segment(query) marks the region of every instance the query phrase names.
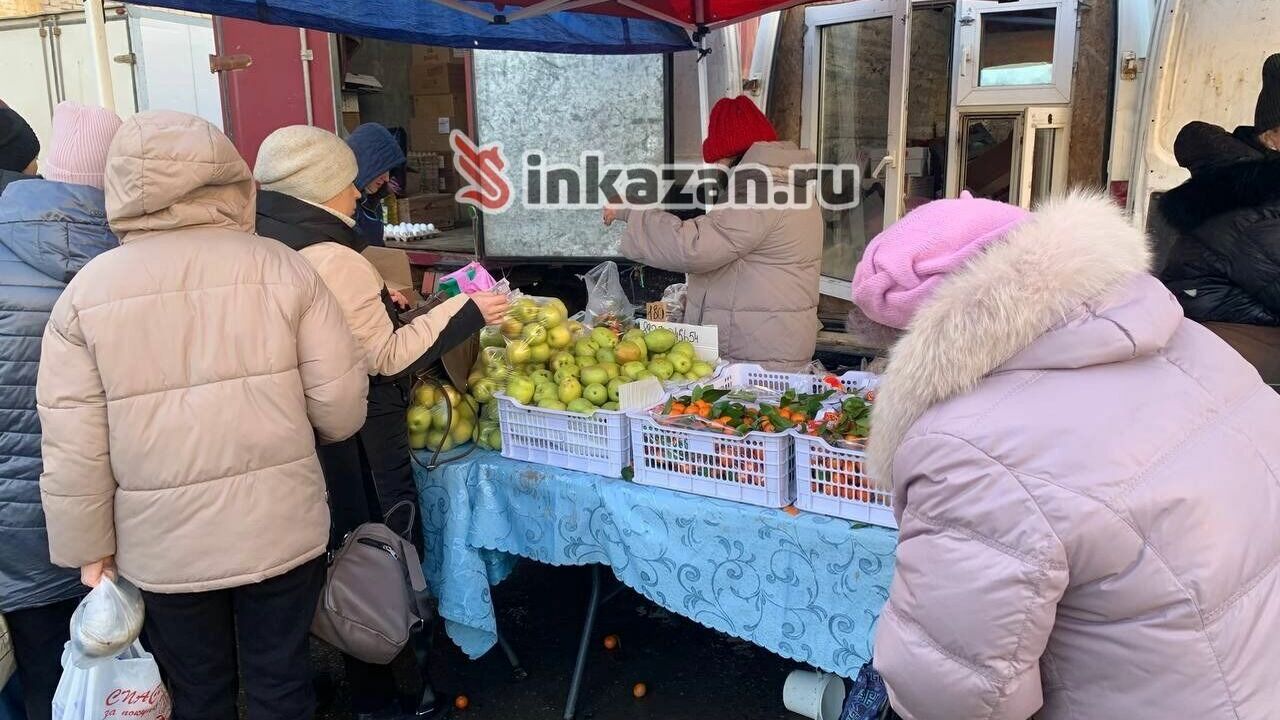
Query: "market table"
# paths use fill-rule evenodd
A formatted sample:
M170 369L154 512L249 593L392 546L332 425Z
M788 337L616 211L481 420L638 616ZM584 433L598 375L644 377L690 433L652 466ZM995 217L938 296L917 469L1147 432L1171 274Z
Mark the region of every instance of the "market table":
M796 514L654 488L622 480L507 459L491 451L478 451L430 472L415 464L425 539L424 571L449 636L470 658L480 657L498 642L496 618L490 588L509 576L519 556L552 565L606 565L622 583L663 607L719 631L756 643L782 656L851 678L870 655L873 627L888 593L896 541L895 531L807 513Z

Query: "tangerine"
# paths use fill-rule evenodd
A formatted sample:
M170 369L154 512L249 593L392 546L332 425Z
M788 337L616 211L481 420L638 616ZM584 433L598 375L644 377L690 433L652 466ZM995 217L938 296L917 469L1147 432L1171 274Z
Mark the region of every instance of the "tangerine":
M647 687L645 683L641 682L634 685L632 691L633 697L637 698L637 699L645 697L647 693Z
M465 695L458 695L454 701L455 708L459 710L466 710L469 706L469 698Z
M611 651L617 649L620 644L619 636L612 634L603 637L603 645L605 649Z

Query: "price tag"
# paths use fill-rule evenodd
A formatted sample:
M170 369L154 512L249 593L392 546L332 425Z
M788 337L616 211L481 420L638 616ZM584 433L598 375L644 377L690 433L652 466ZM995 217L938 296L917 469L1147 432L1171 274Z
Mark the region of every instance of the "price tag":
M719 358L718 342L718 326L712 326L653 321L645 319L638 319L635 324L646 332L659 327L668 329L676 333L680 340L691 342L694 346L699 360L713 363Z

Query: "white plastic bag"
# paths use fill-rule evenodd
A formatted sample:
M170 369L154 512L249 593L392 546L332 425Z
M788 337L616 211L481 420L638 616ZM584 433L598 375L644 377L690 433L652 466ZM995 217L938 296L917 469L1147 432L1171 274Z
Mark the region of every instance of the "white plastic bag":
M598 265L579 278L584 280L588 295L585 319L588 326L607 326L619 333L631 327L636 309L623 290L617 265L614 261L607 261Z
M168 720L171 712L171 700L162 682L155 659L136 642L114 659L91 661L86 668L76 661L76 652L69 642L65 647L62 660L63 672L55 692L52 705L52 720L105 720L110 718L134 720Z
M71 650L78 656L86 658L115 658L135 643L142 629L144 614L143 601L139 590L123 578L113 579L105 574L100 583L86 595L73 614L70 625L71 633Z

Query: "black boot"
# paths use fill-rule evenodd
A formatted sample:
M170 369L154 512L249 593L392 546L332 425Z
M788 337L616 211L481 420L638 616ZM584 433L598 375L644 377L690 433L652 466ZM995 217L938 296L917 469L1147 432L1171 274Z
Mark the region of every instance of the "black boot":
M431 680L429 671L434 635L434 617L425 619L421 629L415 634L412 642L422 684L422 689L415 715L418 720L443 720L450 714L454 698L436 693Z

